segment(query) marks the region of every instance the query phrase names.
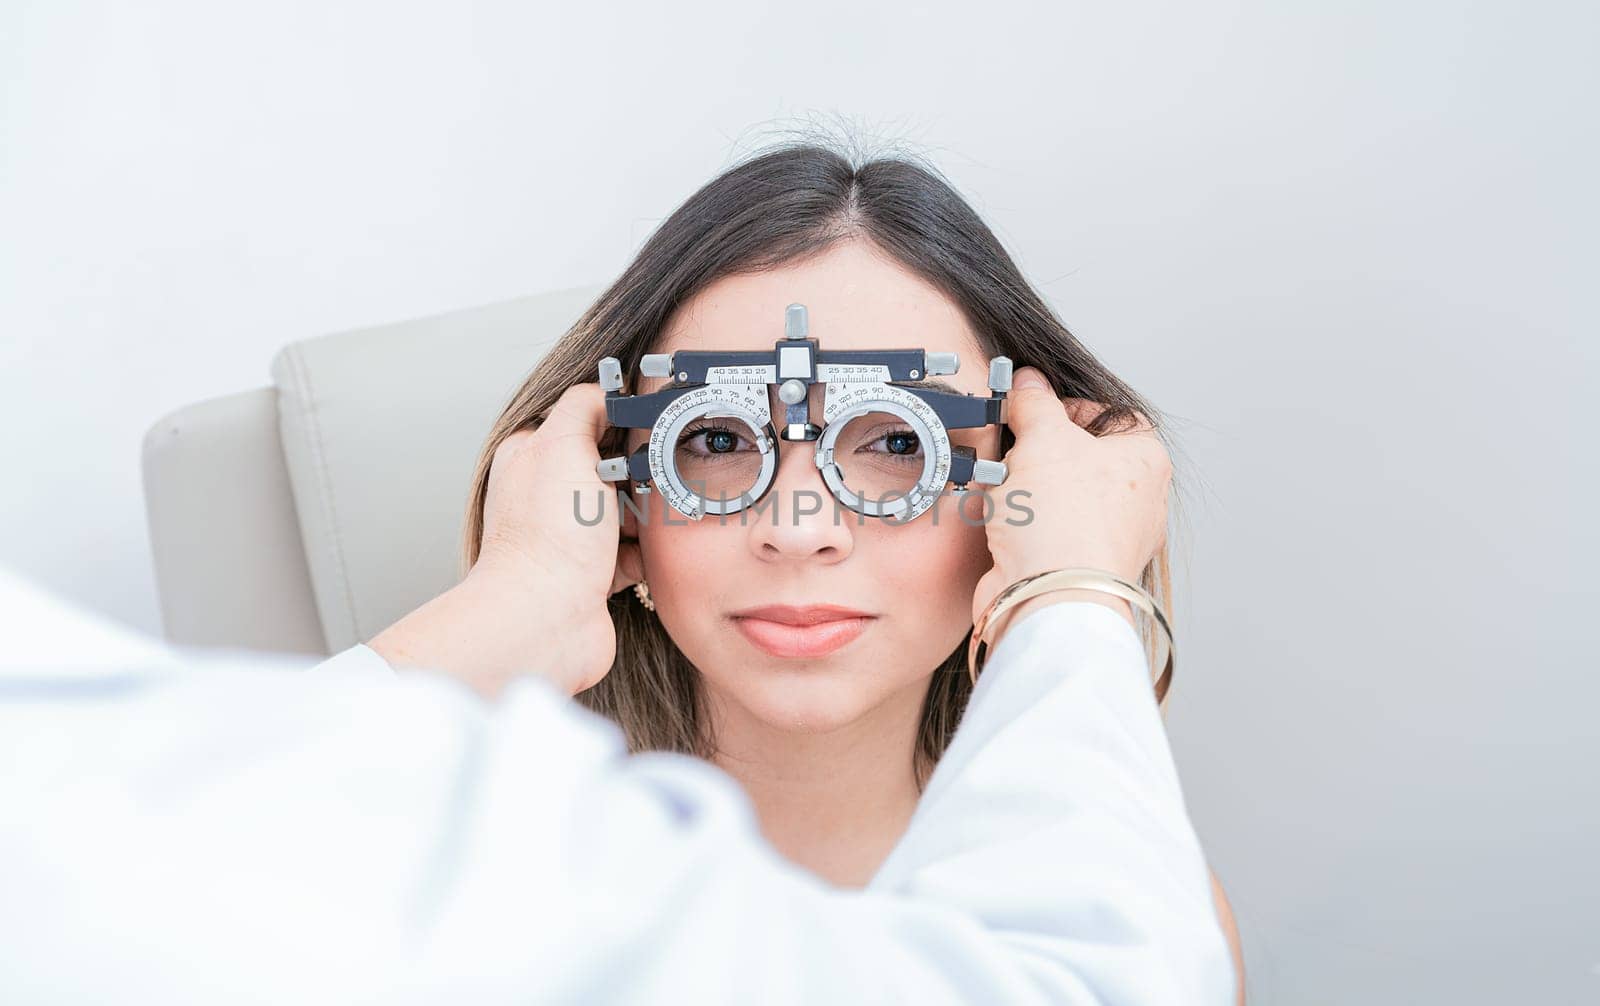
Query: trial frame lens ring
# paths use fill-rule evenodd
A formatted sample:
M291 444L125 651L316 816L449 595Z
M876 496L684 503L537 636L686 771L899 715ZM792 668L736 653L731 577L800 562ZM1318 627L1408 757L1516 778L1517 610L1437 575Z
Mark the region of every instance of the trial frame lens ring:
M907 522L923 513L937 496L929 490L941 469L949 474L948 435L940 423L937 431L924 419L902 403L890 398L871 398L830 418L824 429L815 453L815 462L828 488L841 503L853 511L868 516L884 518L898 518L909 510L915 510L903 520ZM910 426L924 448L923 466L912 488L906 492L884 494L880 500L870 500L849 487L835 459L838 438L851 421L873 413L889 413ZM935 489L943 489L941 480Z
M778 447L769 421L758 425L750 415L725 400L707 400L677 411L666 425L659 423L653 428L649 448L649 462L655 483L662 488L666 501L685 517L696 520L706 515L723 515L735 513L743 509L747 500L753 503L765 494L775 477ZM722 495L706 496L695 490L681 477L676 459L677 445L684 431L693 423L706 418L734 420L745 428L761 455L761 466L751 486L727 498ZM673 456L670 462L665 455L670 448Z

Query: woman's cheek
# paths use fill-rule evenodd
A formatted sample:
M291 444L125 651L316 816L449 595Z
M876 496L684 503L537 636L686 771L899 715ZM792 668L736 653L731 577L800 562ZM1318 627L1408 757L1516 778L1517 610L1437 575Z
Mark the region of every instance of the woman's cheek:
M709 607L710 597L685 596L698 592L713 596L718 593L715 571L727 568L726 545L717 534L716 522L691 522L656 497L650 515L651 526L641 531L641 543L646 575L652 595L667 599L669 603L698 603Z
M930 512L901 527L883 527L884 535L873 543L883 561L878 564L883 595L899 625L914 630L918 638L908 643L915 648L926 647L934 660L941 660L965 635L970 622L972 595L979 579L992 565L985 531L974 509L970 524L963 522L949 498L941 502L937 526Z

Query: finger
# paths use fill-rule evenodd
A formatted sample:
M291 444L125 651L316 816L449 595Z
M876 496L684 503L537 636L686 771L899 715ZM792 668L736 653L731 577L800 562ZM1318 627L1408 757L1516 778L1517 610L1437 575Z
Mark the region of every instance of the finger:
M567 445L576 442L585 446L598 456L598 442L609 425L605 405L605 394L597 382L587 382L569 386L553 405L539 428L546 440L553 444Z
M496 446L491 462L491 490L495 487L513 481L521 482L524 478L523 470L527 468L524 452L534 439L535 431L524 427L507 435Z
M1042 372L1033 367L1022 367L1016 371L1006 405L1006 423L1019 439L1034 435L1055 435L1064 429L1073 430L1077 428L1068 415L1064 404L1051 387Z

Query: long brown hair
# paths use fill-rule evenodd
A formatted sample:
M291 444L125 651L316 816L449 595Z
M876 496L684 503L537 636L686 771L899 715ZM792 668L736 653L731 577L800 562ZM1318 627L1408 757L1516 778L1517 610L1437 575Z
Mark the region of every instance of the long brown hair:
M538 426L568 386L596 380L599 360L614 355L629 376L653 346L675 308L721 277L782 266L820 253L843 239L868 239L959 305L987 358L1000 354L1043 371L1059 395L1089 399L1109 406L1088 429L1097 436L1119 428L1137 409L1167 442L1165 419L1081 345L1024 277L994 234L937 169L905 154L862 161L813 138L776 144L743 159L695 192L656 229L622 273L544 355L494 423L476 466L464 530L463 575L477 560L490 465L499 442L518 429ZM697 671L631 591L621 591L607 602L617 633L616 661L601 683L575 696L580 703L618 723L632 751L665 750L708 757L714 748ZM961 720L970 692L965 638L932 675L911 764L920 790ZM1145 567L1140 581L1171 618L1170 546ZM601 456L619 455L627 431L613 428L601 439ZM1154 629L1137 615L1148 655L1155 659ZM1010 449L1013 434L1002 428L1001 451Z

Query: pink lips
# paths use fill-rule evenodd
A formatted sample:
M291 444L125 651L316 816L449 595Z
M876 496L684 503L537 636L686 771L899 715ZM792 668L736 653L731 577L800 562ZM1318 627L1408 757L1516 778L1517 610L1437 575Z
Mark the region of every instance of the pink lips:
M732 617L741 632L755 645L773 656L799 658L823 656L844 646L862 634L873 616L856 610L829 605L799 607L784 605L772 605L735 612Z

